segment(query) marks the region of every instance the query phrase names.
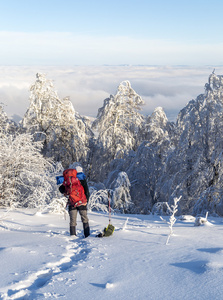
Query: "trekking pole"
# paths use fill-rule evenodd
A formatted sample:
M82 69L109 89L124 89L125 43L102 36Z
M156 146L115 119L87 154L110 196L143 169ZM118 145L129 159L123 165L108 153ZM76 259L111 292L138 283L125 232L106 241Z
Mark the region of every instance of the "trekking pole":
M109 214L109 226L111 223L111 209L110 202L110 198L111 194L110 196L110 191L108 191L108 200Z

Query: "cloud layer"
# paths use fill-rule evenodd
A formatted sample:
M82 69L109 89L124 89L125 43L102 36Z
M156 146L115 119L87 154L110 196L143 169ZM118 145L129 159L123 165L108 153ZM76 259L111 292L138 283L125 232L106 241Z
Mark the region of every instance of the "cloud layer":
M73 64L82 65L101 65L109 63L113 65L126 64L149 64L164 65L168 64L172 65L183 64L191 65L214 64L223 64L222 56L223 48L223 43L214 41L209 42L205 41L189 40L161 39L154 39L146 37L138 37L118 35L103 36L68 32L54 32L50 31L38 32L22 32L0 31L1 48L0 51L0 65L6 64L9 65L20 65L24 64L29 65L37 64L46 65L69 65Z
M69 96L73 104L76 111L83 115L96 117L98 109L103 105L103 101L111 94L115 94L118 86L123 80L129 80L133 89L142 97L145 102L142 112L145 115L151 114L157 106L163 107L167 114L170 120L174 120L177 114L190 100L194 99L200 94L204 92L204 86L213 70L213 66L201 67L180 67L144 66L85 66L63 67L46 67L31 66L27 67L9 66L0 66L0 103L4 103L4 108L9 116L18 115L23 116L29 105L29 87L36 81L36 73L40 72L45 73L48 79L52 80L60 98ZM222 74L223 67L216 67L216 74Z

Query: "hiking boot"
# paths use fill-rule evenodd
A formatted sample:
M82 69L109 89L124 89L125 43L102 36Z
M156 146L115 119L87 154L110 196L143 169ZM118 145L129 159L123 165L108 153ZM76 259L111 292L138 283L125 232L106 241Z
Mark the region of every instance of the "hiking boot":
M90 230L89 223L83 223L84 235L86 239L90 234Z
M71 236L74 235L76 236L76 227L74 226L70 226L70 234Z

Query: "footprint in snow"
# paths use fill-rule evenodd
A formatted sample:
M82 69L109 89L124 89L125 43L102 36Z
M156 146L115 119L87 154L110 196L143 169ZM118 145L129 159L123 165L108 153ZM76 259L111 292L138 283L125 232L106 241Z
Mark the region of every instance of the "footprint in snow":
M64 253L59 261L48 263L45 264L45 268L36 272L29 272L29 276L24 280L14 283L4 289L7 290L2 294L5 298L10 297L14 299L29 297L29 299L34 299L38 290L45 285L49 284L49 283L55 275L61 274L72 268L76 269L78 265L82 264L88 256L91 250L90 248L87 248L87 244L83 240L82 242L69 244L66 247L66 252ZM74 281L73 284L77 284Z

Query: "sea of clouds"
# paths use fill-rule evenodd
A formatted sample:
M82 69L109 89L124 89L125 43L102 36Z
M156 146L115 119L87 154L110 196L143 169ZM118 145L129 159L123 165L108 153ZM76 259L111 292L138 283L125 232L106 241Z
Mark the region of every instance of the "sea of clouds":
M76 111L83 115L91 117L96 117L99 108L103 105L103 101L112 94L116 93L118 85L125 80L129 80L133 89L141 96L145 103L141 110L144 115L150 115L158 105L163 107L170 121L175 121L178 113L190 100L194 99L200 94L204 92L204 86L208 79L214 68L217 75L223 74L223 67L213 66L191 67L193 66L134 66L124 65L122 66L72 66L68 67L54 66L0 66L0 101L9 117L17 121L22 118L29 105L30 87L36 81L36 73L45 73L48 79L52 80L59 97L62 98L69 96Z

